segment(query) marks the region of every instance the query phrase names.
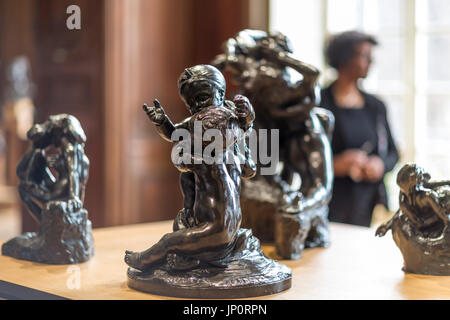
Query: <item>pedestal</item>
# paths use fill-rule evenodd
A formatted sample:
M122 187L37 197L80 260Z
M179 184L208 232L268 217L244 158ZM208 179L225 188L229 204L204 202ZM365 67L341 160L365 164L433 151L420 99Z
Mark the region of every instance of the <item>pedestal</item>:
M328 206L320 206L320 207L301 212L296 214L278 213L275 216L275 245L277 254L284 259L301 259L303 248L328 247L330 243L328 223Z
M281 292L290 288L292 275L289 268L265 256L262 251L258 239L253 236L250 230L240 229L235 249L233 253L216 265L209 263L200 265L194 269L186 270L174 270L169 267L167 262L161 266L147 272L143 272L132 268L128 268L128 286L134 289L154 294L174 297L193 298L206 299L204 298L221 299L246 298L273 294Z
M72 264L85 262L91 258L94 254L94 244L92 236L92 227L86 210L82 209L72 213L63 201L51 206L46 210L43 210L41 224L39 233L26 233L16 237L3 244L1 254L19 259L49 264Z
M403 255L404 263L403 271L411 273L430 275L450 275L450 230L442 232L443 225L437 225L434 232L426 234L417 229L415 225L409 221L406 215L401 215L393 222L392 229L393 239Z

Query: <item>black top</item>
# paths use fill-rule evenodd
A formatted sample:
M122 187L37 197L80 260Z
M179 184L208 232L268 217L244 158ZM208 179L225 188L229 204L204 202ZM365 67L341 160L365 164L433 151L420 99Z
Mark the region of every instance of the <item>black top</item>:
M377 155L384 161L385 173L392 170L398 160L398 153L387 121L385 104L372 95L360 91L364 98L364 106L360 109L337 107L330 85L321 91L321 106L333 112L335 119L335 127L332 138L332 144L333 154L338 154L348 149L362 149L370 155ZM335 177L329 216L330 221L366 226L370 225L373 209L378 202L387 206L386 190L383 181L375 182L354 182L350 177Z

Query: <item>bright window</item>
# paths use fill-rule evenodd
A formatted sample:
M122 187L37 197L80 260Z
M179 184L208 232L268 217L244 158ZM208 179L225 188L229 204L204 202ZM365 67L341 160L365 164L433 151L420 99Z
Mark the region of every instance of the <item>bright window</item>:
M434 179L450 179L450 0L270 0L270 29L281 31L291 38L295 49L300 51L295 56L322 69L321 84L325 85L330 82L331 73L324 64L323 51L324 41L329 34L355 29L374 35L380 44L374 51L374 63L368 77L364 82L364 88L369 92L378 95L387 105L390 124L401 155L400 165L408 161L414 161L429 171ZM388 180L390 192L396 194L395 178L396 169Z

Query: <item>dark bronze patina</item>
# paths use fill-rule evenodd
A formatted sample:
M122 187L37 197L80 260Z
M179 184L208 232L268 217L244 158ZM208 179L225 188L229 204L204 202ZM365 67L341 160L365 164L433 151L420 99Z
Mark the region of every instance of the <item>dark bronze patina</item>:
M433 275L450 275L450 232L448 228L450 220L450 181L430 181L431 177L424 169L413 163L408 163L402 167L397 176L397 183L400 188L399 204L400 208L391 220L379 226L376 232L376 236L384 236L388 230L392 230L392 235L404 258L404 272Z
M271 294L288 289L291 284L291 271L286 267L266 257L261 250L258 239L253 236L250 230L241 229L241 212L239 198L241 178L252 178L255 173L255 167L245 146L241 148L238 142L244 138L240 129L249 129L255 117L252 106L244 96L237 96L231 101L225 100L225 80L220 71L210 65L198 65L185 70L179 79L178 86L180 94L190 111L192 116L177 124L172 123L156 99L153 107L144 106L145 111L164 140L175 142L174 149L176 153L188 144L192 144L195 137L195 122L200 123L203 130L218 129L223 139L223 149L215 155L221 160L207 165L202 155L194 152L189 155L191 161L180 161L173 163L181 173L181 186L184 197L184 207L178 214L173 225L173 232L163 236L160 241L145 251L139 252L126 251L125 261L130 267L128 271L128 285L134 289L162 295L191 298L238 298ZM189 132L191 139L179 141L174 141L172 133L177 129L184 129ZM225 139L230 131L234 133L233 139Z
M19 194L31 214L40 226L40 231L36 233L26 233L10 240L2 246L2 254L20 259L51 264L65 264L80 263L88 260L94 255L94 245L91 230L91 223L88 217L88 213L83 207L85 188L88 179L89 161L84 152L84 145L86 138L78 120L73 116L65 114L52 116L44 123L34 125L27 133L28 138L31 142L31 147L21 160L17 168L17 174L19 178Z
M224 46L225 53L217 56L213 63L220 69L230 71L242 94L248 97L256 110L255 129L279 129L280 136L279 155L282 168L277 174L268 176L262 175L258 172L255 179L244 183L241 197L243 213L243 225L251 228L261 240L270 242L275 240L277 252L282 258L295 259L300 258L304 247L329 246L328 219L328 203L331 198L333 178L332 154L329 140L334 126L334 118L330 111L316 107L319 97L316 83L320 72L313 66L297 60L291 57L292 49L289 39L281 33L270 33L254 30L243 30L234 38L228 40ZM303 79L296 81L292 79L289 68ZM266 146L270 153L271 146Z

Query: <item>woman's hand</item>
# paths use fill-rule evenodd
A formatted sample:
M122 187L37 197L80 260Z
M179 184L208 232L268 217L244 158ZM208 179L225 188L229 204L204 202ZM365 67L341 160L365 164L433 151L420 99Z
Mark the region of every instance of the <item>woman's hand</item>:
M366 152L358 149L349 149L333 157L335 176L342 177L348 176L355 182L365 181L372 182L380 181L383 177L385 169L382 159L376 155L368 156Z
M335 175L339 177L344 177L349 176L353 181L357 182L361 181L364 177L364 168L368 160L368 156L364 151L357 149L349 149L335 156L333 162Z
M384 164L381 158L375 155L371 155L373 156L369 156L367 161L363 169L363 178L365 181L374 182L380 181L383 177L385 169Z

